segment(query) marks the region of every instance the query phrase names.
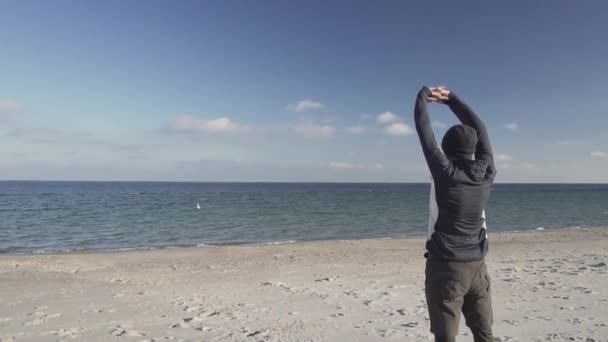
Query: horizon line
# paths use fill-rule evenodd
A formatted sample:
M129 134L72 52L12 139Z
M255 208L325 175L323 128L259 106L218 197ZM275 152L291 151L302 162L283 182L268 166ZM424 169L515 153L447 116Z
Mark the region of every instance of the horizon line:
M418 181L408 182L401 182L379 181L375 182L359 181L224 181L207 181L185 180L180 181L168 180L68 180L46 179L35 180L33 179L0 179L0 182L53 182L76 183L80 182L99 183L204 183L209 184L213 183L218 184L226 184L230 183L235 184L428 184L431 182L422 182ZM557 185L608 185L608 182L603 183L593 182L495 182L492 184L534 184Z

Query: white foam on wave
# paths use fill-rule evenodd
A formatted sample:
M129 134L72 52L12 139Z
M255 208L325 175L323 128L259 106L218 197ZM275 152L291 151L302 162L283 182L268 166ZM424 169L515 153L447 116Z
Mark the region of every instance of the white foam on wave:
M297 242L296 240L288 240L286 241L277 241L271 242L257 243L251 244L254 245L276 245L287 244L291 244Z

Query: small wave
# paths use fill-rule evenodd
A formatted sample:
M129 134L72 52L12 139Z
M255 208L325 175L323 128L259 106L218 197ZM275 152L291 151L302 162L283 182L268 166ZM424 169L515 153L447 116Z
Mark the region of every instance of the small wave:
M32 251L32 254L44 254L56 252L61 252L57 250L48 250L42 249L40 250L36 250Z
M538 227L535 229L541 231L545 229L544 227Z
M209 244L201 243L199 244L198 244L194 247L218 247L218 245L213 244Z
M286 241L276 241L272 242L256 243L251 244L253 245L275 245L288 244L292 244L298 242L295 240L288 240Z

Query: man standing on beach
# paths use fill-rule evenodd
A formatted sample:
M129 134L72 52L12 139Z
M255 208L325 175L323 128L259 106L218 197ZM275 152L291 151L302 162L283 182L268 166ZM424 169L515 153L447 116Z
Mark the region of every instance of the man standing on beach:
M415 108L416 127L424 155L432 175L429 226L426 245L427 253L425 291L430 318L431 330L437 342L455 341L459 328L460 313L462 312L476 342L492 341L492 314L490 280L484 260L488 250L484 210L490 194L490 188L496 174L490 142L485 126L476 114L453 93L443 87L430 88L424 87L417 96ZM447 105L463 124L452 126L443 137L440 150L436 142L427 110L428 101Z

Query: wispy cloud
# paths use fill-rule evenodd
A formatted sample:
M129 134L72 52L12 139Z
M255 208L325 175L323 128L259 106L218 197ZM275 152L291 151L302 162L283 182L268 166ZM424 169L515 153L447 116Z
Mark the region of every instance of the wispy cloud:
M21 105L17 103L10 101L0 101L0 113L3 114L8 114L17 113L23 111L24 107Z
M149 146L141 144L126 143L113 141L97 138L86 132L67 132L58 130L41 128L29 128L27 129L14 129L3 135L7 137L21 139L27 142L41 144L66 144L76 146L93 145L106 147L116 151L136 151L143 150Z
M409 135L414 133L414 131L411 127L406 124L402 123L394 123L384 128L385 132L390 135L395 136L404 136Z
M377 116L377 122L381 124L386 124L394 122L398 120L398 116L391 112L387 111L382 113Z
M541 169L536 165L536 164L528 162L525 162L521 164L521 167L525 168L523 169L535 170L537 171Z
M53 129L41 128L15 128L3 134L8 137L22 137L45 136L57 136L62 134L62 132L58 130Z
M544 143L543 146L545 147L549 147L568 146L572 146L583 145L585 141L577 140L563 140L561 141L557 141Z
M330 138L335 132L335 128L330 125L322 125L316 124L312 122L303 122L305 123L300 123L293 127L293 132L302 136L309 138L317 139Z
M225 117L209 120L186 115L184 116L180 116L170 121L165 128L165 131L180 133L237 133L250 131L251 127L245 125L234 123L230 119Z
M364 126L360 125L358 125L354 126L348 127L344 129L344 132L348 134L356 135L364 133L366 129Z
M343 169L352 169L357 168L357 165L351 163L345 162L331 162L329 165L330 168Z
M336 162L330 162L329 167L333 169L355 169L376 170L383 170L384 166L383 165L379 163L369 164L357 164L346 162L334 161Z
M308 99L304 99L293 104L289 104L287 107L288 110L295 112L303 112L318 109L324 108L325 107L322 103L312 100Z
M431 124L433 128L446 128L447 126L446 124L442 122L437 120L433 120Z
M362 114L361 116L360 114L360 119L363 120L368 120L373 119L373 115L367 114Z
M508 123L504 125L504 128L510 131L515 131L519 130L519 124L515 122L511 122L513 123Z
M592 158L604 158L608 157L608 153L603 151L592 151L590 154Z
M496 154L494 157L495 160L498 161L509 161L513 159L511 155L507 154Z
M93 139L84 142L85 144L92 145L104 146L116 151L140 151L145 149L149 146L141 144L124 143L109 141L101 139Z

